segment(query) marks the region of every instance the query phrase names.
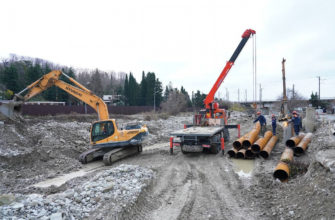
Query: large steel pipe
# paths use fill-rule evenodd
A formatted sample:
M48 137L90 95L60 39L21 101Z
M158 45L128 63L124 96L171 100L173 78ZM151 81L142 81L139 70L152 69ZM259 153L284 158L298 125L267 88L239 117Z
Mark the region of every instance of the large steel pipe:
M304 133L301 133L297 136L292 137L286 141L286 146L287 146L291 148L292 148L296 147L305 135Z
M289 164L293 161L293 150L290 148L288 147L287 146L281 156L280 161L275 169L273 176L276 178L277 178L283 182L288 180L290 173L290 168Z
M289 177L290 173L290 169L288 164L284 162L280 161L276 167L273 175L274 177L275 178L276 178L283 182L287 181Z
M253 152L254 153L259 153L262 149L263 151L263 149L269 140L273 135L274 134L270 131L269 131L265 132L265 133L263 138L259 138L251 147L251 149Z
M259 132L261 127L259 122L257 122L252 130L247 134L245 139L242 143L242 148L243 146L246 150L247 149L257 140Z
M245 157L249 159L251 159L255 158L256 155L252 150L250 146L246 151L245 153Z
M288 163L292 162L293 160L294 153L292 149L287 147L286 147L284 151L281 156L280 161Z
M300 142L294 150L295 155L299 156L303 153L304 153L307 148L308 145L311 141L313 134L311 133L307 133L305 136Z
M264 159L268 158L272 150L276 144L278 139L277 136L273 135L275 136L272 136L261 152L259 153Z
M240 149L236 154L236 158L243 159L245 158L245 155L246 149Z
M227 152L230 157L236 157L236 155L238 151L237 149L233 148Z
M242 147L242 143L245 139L248 134L249 133L246 134L235 141L233 143L233 147L238 150L240 150Z
M278 139L277 136L272 136L268 142L260 153L261 156L266 159L267 158L268 158L276 143Z

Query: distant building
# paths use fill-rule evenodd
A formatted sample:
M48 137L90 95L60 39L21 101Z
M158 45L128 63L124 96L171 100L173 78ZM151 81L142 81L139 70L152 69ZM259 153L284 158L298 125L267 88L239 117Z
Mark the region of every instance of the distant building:
M118 104L122 103L123 96L121 95L103 95L103 98L102 98L104 102L108 105L120 105Z

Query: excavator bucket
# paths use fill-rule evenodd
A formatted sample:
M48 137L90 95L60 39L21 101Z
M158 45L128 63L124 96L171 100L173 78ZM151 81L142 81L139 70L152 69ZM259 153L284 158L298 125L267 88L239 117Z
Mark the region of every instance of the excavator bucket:
M13 119L14 119L15 113L19 108L19 107L21 104L21 102L19 102L12 100L1 100L0 103L0 114L3 115L8 118Z

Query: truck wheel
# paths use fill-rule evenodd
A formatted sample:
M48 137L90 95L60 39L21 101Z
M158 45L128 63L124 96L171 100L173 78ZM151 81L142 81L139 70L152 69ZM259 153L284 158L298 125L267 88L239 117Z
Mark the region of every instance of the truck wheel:
M189 153L183 149L183 146L179 147L181 148L181 152L184 154L185 154Z
M220 147L218 144L211 144L211 145L210 149L211 153L216 154L220 151L221 148Z

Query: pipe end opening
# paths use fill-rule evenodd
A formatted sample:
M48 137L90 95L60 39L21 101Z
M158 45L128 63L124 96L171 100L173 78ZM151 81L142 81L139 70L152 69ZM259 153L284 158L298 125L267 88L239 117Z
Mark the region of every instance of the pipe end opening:
M278 169L280 170L276 170L273 175L274 177L274 178L278 179L283 182L284 181L288 180L288 173L286 171L282 170Z
M267 159L269 156L268 152L264 151L262 151L260 152L260 156L261 156L265 159Z

